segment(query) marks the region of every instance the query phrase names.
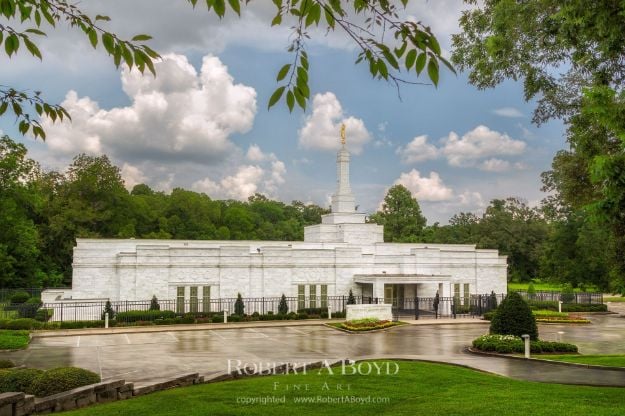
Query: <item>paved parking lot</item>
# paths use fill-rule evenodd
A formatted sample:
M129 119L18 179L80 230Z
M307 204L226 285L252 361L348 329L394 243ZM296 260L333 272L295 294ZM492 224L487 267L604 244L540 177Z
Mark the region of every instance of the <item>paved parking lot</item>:
M329 360L392 357L416 358L461 364L512 377L543 381L572 382L576 380L590 380L600 384L625 384L625 372L593 374L568 367L545 364L530 364L524 361L488 358L467 354L462 351L473 339L487 331L487 325L465 324L448 324L444 325L408 325L383 332L351 335L323 326L294 326L165 332L49 337L36 337L27 350L3 353L1 358L10 358L18 364L41 368L71 365L86 368L101 374L103 379L123 378L140 384L184 373L197 372L205 376L227 371L229 359L233 366L239 361L252 363L311 362L325 359ZM625 318L614 315L593 317L593 326L540 325L541 339L577 343L583 353L625 353Z

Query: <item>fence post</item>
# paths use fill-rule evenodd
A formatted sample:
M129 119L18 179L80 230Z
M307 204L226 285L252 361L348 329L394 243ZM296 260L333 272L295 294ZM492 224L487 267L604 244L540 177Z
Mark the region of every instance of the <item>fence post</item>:
M452 299L452 309L453 319L456 319L456 299L454 296Z
M260 298L262 299L262 313L260 314L264 315L265 313L265 304L264 297Z
M61 302L60 305L60 312L61 322L63 322L63 302Z
M482 314L482 295L478 295L478 313L480 317Z
M109 314L107 311L105 314L105 328L109 328Z
M414 298L415 314L415 319L418 320L419 318L419 298L417 297Z

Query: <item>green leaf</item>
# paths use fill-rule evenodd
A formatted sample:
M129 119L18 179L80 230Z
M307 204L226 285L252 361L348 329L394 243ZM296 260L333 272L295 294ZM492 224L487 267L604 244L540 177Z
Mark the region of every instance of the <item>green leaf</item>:
M14 34L11 34L6 38L5 43L5 50L7 54L9 57L18 50L19 46L19 41L18 37Z
M213 5L216 13L221 19L225 14L225 1L223 0L214 0Z
M294 95L297 102L300 107L304 110L306 110L306 99L298 88L295 88L294 91Z
M280 25L282 21L282 16L279 12L273 19L271 23L271 27L272 26Z
M98 43L98 37L97 33L95 29L91 28L88 32L88 37L91 44L93 48L96 48Z
M26 37L23 38L23 39L27 49L32 55L42 60L42 56L41 53L36 45Z
M281 86L276 89L271 96L268 103L268 109L275 105L281 97L284 92L285 88L285 86Z
M278 73L276 81L278 81L278 82L284 79L288 73L291 66L291 64L285 64L280 70Z
M430 59L429 63L428 64L428 75L431 80L436 87L438 85L439 77L439 68L437 63L434 59Z
M425 52L423 52L417 57L415 68L418 75L421 73L425 66L427 60L427 56Z
M385 78L383 79L388 79L388 69L385 63L382 59L379 59L377 62L377 66L381 77Z
M2 102L2 104L0 104L0 116L2 116L6 111L8 107L8 102L4 101L6 102Z
M290 112L292 112L294 105L295 98L293 92L288 90L286 98L287 106L288 107Z
M406 56L405 65L407 70L411 70L410 69L414 64L417 56L417 52L415 49L411 49L407 54Z
M32 28L25 30L25 32L30 33L36 34L42 36L46 36L46 33L40 30Z
M114 52L114 40L113 36L109 33L103 33L102 36L102 42L107 52L112 55Z
M109 21L111 20L110 17L103 15L96 15L95 20L96 21Z
M231 8L240 16L240 10L241 12L240 4L239 0L228 0L229 3Z
M132 39L133 42L147 41L152 39L152 37L148 35L144 34L141 34L134 36Z

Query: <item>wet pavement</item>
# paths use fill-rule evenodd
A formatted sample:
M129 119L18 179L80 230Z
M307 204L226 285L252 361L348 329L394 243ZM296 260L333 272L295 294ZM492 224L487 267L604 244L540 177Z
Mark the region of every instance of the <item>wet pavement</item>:
M232 369L240 363L259 364L292 362L301 363L324 360L375 358L406 358L454 363L518 379L574 384L625 385L625 372L574 367L533 361L486 357L467 353L463 350L475 338L487 332L488 325L464 324L447 324L443 325L407 325L384 332L364 334L348 334L322 326L296 326L165 332L49 337L35 337L27 350L1 353L0 358L8 358L19 364L41 368L72 365L89 369L100 374L104 380L122 378L140 385L183 373L198 372L202 375L209 376L227 371L229 362ZM540 339L576 343L583 354L625 354L625 317L618 315L592 315L592 325L539 325Z

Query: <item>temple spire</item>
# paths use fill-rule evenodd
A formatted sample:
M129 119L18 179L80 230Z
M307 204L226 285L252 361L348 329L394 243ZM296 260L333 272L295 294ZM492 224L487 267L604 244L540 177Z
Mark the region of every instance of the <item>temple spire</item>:
M343 123L340 130L341 148L337 154L337 189L334 195L332 195L332 213L351 213L355 212L355 198L351 191L349 177L349 169L350 155L346 147L346 127Z

